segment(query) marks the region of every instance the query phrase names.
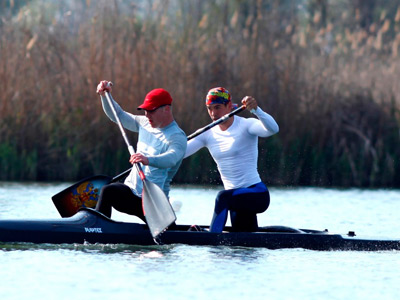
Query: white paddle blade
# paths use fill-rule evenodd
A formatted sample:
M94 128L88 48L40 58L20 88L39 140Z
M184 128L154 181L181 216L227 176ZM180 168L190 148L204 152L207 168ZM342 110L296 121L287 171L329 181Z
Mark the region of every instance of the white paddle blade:
M163 232L176 220L176 216L172 207L168 199L162 189L157 185L149 181L145 180L143 182L143 208L145 217L151 233L154 239Z

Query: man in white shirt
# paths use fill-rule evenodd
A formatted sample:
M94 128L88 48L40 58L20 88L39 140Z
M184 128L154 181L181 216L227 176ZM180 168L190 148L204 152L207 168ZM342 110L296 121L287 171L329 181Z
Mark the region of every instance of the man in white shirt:
M279 131L279 126L273 118L259 107L256 100L250 96L245 96L241 103L258 118L246 118L235 116L189 141L186 152L185 157L192 155L203 147L207 147L217 165L225 190L218 193L215 204L214 212L210 227L210 232L222 232L226 222L229 210L233 229L237 231L256 231L258 227L256 214L264 212L268 207L270 202L269 191L261 179L257 170L258 148L258 137L270 137ZM207 95L206 106L210 117L214 121L220 118L232 110L231 94L224 88L218 87L210 90Z

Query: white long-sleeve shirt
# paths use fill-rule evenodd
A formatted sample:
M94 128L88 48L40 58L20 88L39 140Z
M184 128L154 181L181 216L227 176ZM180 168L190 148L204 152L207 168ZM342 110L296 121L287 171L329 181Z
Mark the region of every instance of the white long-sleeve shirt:
M148 119L144 116L138 116L126 112L112 99L115 108L123 127L131 131L139 132L136 153L140 153L147 157L149 161L149 165L143 165L142 168L148 180L158 185L165 193L168 196L170 188L170 183L177 171L183 159L184 154L186 150L187 138L185 134L179 127L175 121L163 128L154 128L149 124ZM140 197L142 193L143 185L135 166L126 179L124 183L130 187L134 193ZM101 97L103 108L106 114L112 121L117 122L105 97Z
M189 141L186 152L185 158L193 154L203 147L207 147L211 155L216 163L225 189L248 187L261 181L257 168L258 152L258 137L267 137L271 136L279 131L279 127L273 117L261 110L258 106L254 113L259 119L235 116L232 124L227 130L222 131L218 125L214 127L193 139Z

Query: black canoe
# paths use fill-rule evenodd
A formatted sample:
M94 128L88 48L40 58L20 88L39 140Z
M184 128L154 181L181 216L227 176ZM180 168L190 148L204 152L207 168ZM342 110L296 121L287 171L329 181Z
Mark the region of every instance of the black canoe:
M243 232L230 232L230 227L226 227L226 231L218 234L205 231L190 230L192 226L184 225L178 225L173 230L169 229L160 236L160 243L165 244L176 244L222 246L261 247L271 249L294 248L301 248L315 250L348 250L367 251L390 250L400 250L400 240L385 240L363 239L356 236L352 231L346 235L334 234L324 231L320 231L279 226L260 227L259 231L251 233ZM86 243L148 245L156 245L146 225L142 224L115 221L91 209L84 208L77 212L74 216L66 218L43 220L0 220L0 243L42 243L59 244Z

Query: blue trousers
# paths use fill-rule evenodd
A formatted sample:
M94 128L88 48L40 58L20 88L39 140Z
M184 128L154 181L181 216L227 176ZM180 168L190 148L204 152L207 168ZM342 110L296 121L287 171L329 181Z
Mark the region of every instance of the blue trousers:
M242 188L220 191L216 197L214 212L210 227L210 232L222 232L227 220L228 212L229 210L233 231L240 231L249 232L256 231L258 228L257 215L255 214L264 212L268 207L270 203L270 196L267 187L261 182L246 188Z

